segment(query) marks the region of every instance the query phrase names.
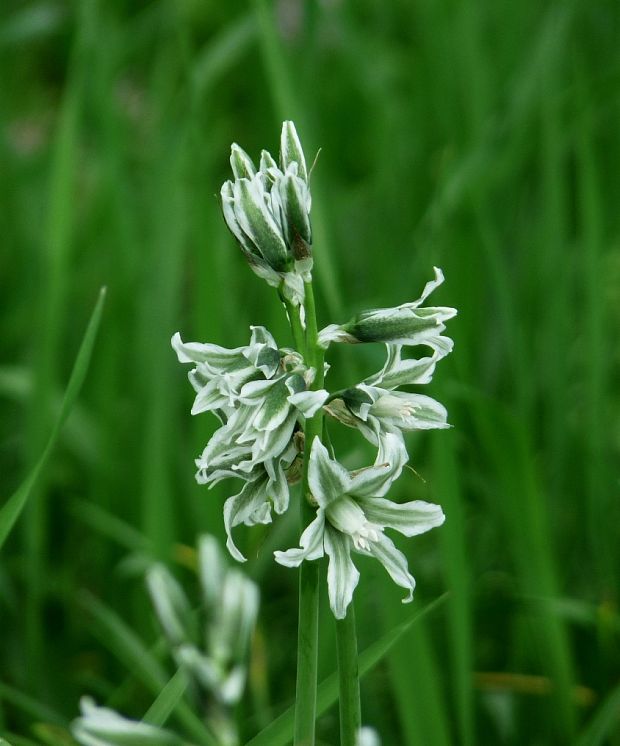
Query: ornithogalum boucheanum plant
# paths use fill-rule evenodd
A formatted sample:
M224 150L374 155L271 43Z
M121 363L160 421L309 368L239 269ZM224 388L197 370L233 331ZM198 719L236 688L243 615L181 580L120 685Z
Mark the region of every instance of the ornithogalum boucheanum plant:
M188 377L197 395L191 413L213 412L221 424L196 461L198 483L213 485L226 478L238 479L241 490L227 499L223 507L228 549L235 559L246 561L233 539L234 526L267 523L290 508L290 487L301 478L301 530L299 546L275 553L275 561L287 567L300 567L299 628L295 744L314 745L318 630L319 558L327 555L327 582L330 605L336 620L340 676L341 746L354 746L361 727L355 625L351 600L360 576L352 556L360 554L377 558L394 582L406 590L405 602L411 601L415 584L405 557L389 536L391 529L410 538L443 523L444 515L440 506L421 501L398 503L386 497L409 459L403 433L416 430L448 427L445 407L427 395L401 390L405 386L430 383L437 363L452 350L452 340L443 334L446 321L456 314L455 308L424 305L428 297L444 280L438 268L418 299L395 307L364 311L345 323L318 329L312 282L312 247L310 175L296 129L290 120L282 125L279 162L263 150L258 167L237 144L232 145L230 161L234 178L223 185L221 192L223 216L253 271L278 291L291 327L295 347L282 347L263 326L252 327L248 345L231 349L208 343L184 342L177 332L171 342L180 362L193 365ZM386 360L381 370L344 390L330 393L324 386L326 351L332 343L385 344ZM340 463L324 436L324 414L358 432L377 449L374 463L351 471ZM425 350L423 357L402 354L410 348Z

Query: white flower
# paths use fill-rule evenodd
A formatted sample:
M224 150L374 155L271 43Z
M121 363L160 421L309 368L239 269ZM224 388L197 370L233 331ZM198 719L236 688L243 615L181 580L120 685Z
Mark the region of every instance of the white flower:
M457 314L456 309L447 307L421 307L426 298L445 280L440 268L434 267L435 279L427 283L420 298L415 301L403 304L397 307L364 311L345 324L341 325L331 324L319 333L319 343L325 348L332 342L358 343L381 342L404 345L425 345L440 353L451 347L452 341L440 334L445 328L444 322Z
M84 746L128 746L132 744L136 746L183 746L183 741L176 735L170 732L142 722L128 719L110 709L97 706L91 698L83 697L80 702L82 715L72 723L72 734L77 741Z
M324 403L329 395L326 390L308 391L304 377L299 373L290 373L268 380L247 382L240 390L237 407L223 426L217 430L196 462L198 468L197 479L199 483L215 483L224 477L239 476L247 478L262 463L272 479L277 469L277 460L281 458L292 438L296 425L301 417L311 417Z
M286 348L279 350L272 336L264 327L253 327L249 346L230 349L211 344L184 343L178 333L173 336L172 344L181 363L194 363L196 367L188 375L196 394L192 414L213 411L223 424L215 433L197 460L197 481L202 484L214 484L226 477L241 477L250 481L262 476L265 470L273 483L276 479L299 418L312 416L328 397L326 390L313 391L308 389L314 378L314 370L305 367L300 353ZM294 452L285 467L289 466L294 457ZM288 505L288 491L283 510Z
M360 384L354 388L344 391L340 397L348 412L342 415L342 409L337 407L328 410L345 424L356 426L371 443L377 444L380 433L391 432L397 434L410 431L432 429L445 429L451 427L447 422L447 411L443 405L426 395L391 390L365 384Z
M308 474L310 490L318 505L316 518L306 528L300 537L300 548L275 553L276 561L286 566L297 567L304 559L311 560L322 557L325 551L329 557L328 576L328 589L331 608L336 618L344 618L360 575L351 559L351 551L373 556L381 562L394 581L410 592L403 602L412 601L415 580L408 571L406 558L385 534L383 529L392 528L409 537L422 533L442 524L445 518L440 506L420 501L397 504L383 497L400 474L408 456L401 438L393 433L380 436L378 456L372 467L350 472L330 456L318 437L313 441Z
M193 415L206 411L232 411L237 403L241 387L251 380L270 378L279 370L285 357L301 365L303 359L290 350L279 350L271 334L263 326L252 326L250 343L246 346L230 349L207 343L183 342L178 332L173 335L171 342L180 363L193 363L197 366L187 375L197 395L192 410Z

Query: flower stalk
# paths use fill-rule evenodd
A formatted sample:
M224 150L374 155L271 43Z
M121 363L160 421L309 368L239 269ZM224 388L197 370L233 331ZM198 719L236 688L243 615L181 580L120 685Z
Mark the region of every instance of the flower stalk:
M353 602L349 605L345 619L336 620L336 633L339 685L340 731L340 746L357 746L359 730L361 726L361 711L356 628L354 606Z
M319 563L303 563L300 569L299 588L298 648L294 745L299 746L313 746L315 741L316 700L317 694L319 595ZM318 330L312 281L304 286L306 326L306 341L305 350L306 364L315 368L316 375L313 387L320 390L323 385L323 351L318 345ZM300 508L301 530L313 519L312 496L309 484L308 472L310 461L311 445L315 437L321 437L323 426L323 411L321 407L312 417L306 420L304 430L304 462L302 482L302 498Z

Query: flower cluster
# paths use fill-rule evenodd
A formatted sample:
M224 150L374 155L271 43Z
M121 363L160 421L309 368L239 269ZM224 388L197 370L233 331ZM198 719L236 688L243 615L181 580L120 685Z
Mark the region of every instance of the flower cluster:
M308 390L315 377L315 370L305 366L300 353L287 348L279 349L270 333L263 327L253 327L249 346L229 349L210 344L184 343L177 332L171 341L180 362L196 365L189 373L189 379L196 393L192 414L212 411L220 420L221 424L196 462L198 469L196 477L199 483L214 485L226 477L242 478L245 483L240 493L229 498L224 507L225 524L228 537L227 545L232 555L241 562L245 559L234 544L231 532L233 527L241 523L252 525L270 522L272 506L277 514L285 513L289 503L289 486L287 476L298 454L295 433L304 417L311 416L327 400L328 392Z
M248 154L236 144L232 144L230 161L234 179L225 182L221 190L222 207L225 220L254 272L275 287L282 287L285 296L295 305L300 305L304 300L303 282L308 280L312 266L312 233L310 221L311 198L308 182L308 174L304 154L293 122L285 121L281 133L279 166L267 150L262 151L258 170Z
M223 510L229 552L241 562L245 559L233 542L231 531L238 524L270 523L273 511L281 515L289 506L289 486L298 474L302 439L297 437L310 417L320 417L320 410L348 426L355 428L378 449L373 465L350 472L330 454L319 436L304 444L305 496L316 509L316 516L300 535L300 547L274 553L277 562L290 567L328 555L328 592L334 616L343 619L360 576L351 558L351 552L373 556L383 565L394 581L408 591L405 601L411 600L415 583L404 556L385 533L389 528L409 537L429 530L445 521L441 507L420 500L399 504L385 497L408 460L403 434L413 430L448 427L446 409L431 397L400 388L430 383L438 361L451 352L453 341L443 334L446 322L456 314L455 308L424 306L426 299L444 280L439 268L418 299L396 307L364 311L343 325L331 324L311 339L306 329L303 350L280 349L264 327L253 327L249 346L230 350L210 344L184 343L177 333L171 341L180 361L196 365L188 376L197 394L192 413L212 411L222 423L197 461L199 483L214 484L228 476L244 480L241 492L227 499ZM303 334L303 304L315 310L305 297L304 284L311 282L310 196L305 158L293 124L283 123L279 165L263 150L258 171L244 150L233 144L231 162L235 179L221 187L224 216L254 271L283 293L292 325L291 311L296 314ZM381 371L344 390L331 394L317 385L317 372L308 361L317 361L332 343L384 343L387 359ZM426 348L430 354L417 358L403 355L403 348Z
M200 617L194 613L182 588L164 564L155 564L148 569L146 577L147 586L156 615L177 668L183 670L198 692L206 694L209 700L207 722L222 746L237 746L239 740L231 710L239 702L244 691L247 673L247 652L258 614L259 602L258 586L237 569L229 569L216 540L204 534L198 542L197 562L202 598ZM82 716L72 723L73 737L84 746L110 746L131 743L156 746L190 746L173 732L150 724L129 719L108 708L98 707L88 696L81 699Z

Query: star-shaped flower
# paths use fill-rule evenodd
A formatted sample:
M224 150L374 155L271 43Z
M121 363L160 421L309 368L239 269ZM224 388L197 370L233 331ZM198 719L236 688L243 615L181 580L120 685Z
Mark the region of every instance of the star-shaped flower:
M409 537L423 533L444 522L445 517L440 506L421 501L398 504L384 497L408 460L407 452L401 438L392 432L379 437L379 450L374 466L352 472L330 457L324 445L316 437L312 445L308 475L310 491L318 506L316 518L307 526L300 538L300 547L274 553L277 562L290 567L299 566L303 560L319 559L325 552L329 556L328 577L328 589L331 608L336 618L344 618L360 575L351 558L351 551L374 557L379 560L396 583L410 592L403 602L412 601L415 580L409 572L406 558L385 534L383 529L392 528Z

